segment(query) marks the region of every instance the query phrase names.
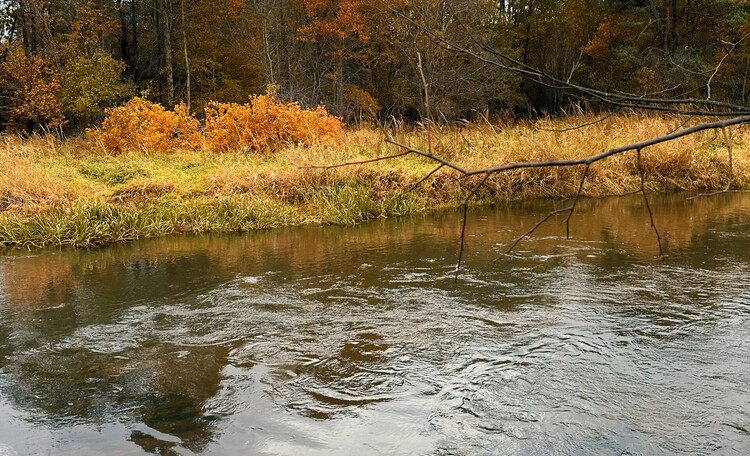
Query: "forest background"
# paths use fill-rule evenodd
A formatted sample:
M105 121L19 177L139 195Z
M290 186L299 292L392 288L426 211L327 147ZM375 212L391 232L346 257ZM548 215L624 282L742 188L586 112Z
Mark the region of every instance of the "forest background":
M416 122L421 117L424 105L422 83L417 67L417 53L422 56L424 73L431 90L431 107L436 120L474 119L505 113L554 113L578 101L563 89L535 84L443 46L436 38L459 44L481 42L559 79L587 87L640 94L659 92L660 96L710 98L746 106L750 97L750 39L750 2L736 0L245 0L7 0L0 2L0 123L5 130L26 131L41 127L76 131L102 120L107 109L138 95L171 109L182 102L201 119L210 101L246 103L249 95L266 93L270 86L277 98L312 108L324 103L329 112L349 122L359 122L372 111L384 118L396 117Z

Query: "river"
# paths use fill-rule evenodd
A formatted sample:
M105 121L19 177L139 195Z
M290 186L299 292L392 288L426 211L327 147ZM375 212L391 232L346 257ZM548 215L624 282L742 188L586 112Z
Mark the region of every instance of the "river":
M684 195L651 196L655 220L663 239L666 257L662 259L641 197L583 200L571 224L571 239L564 239L563 217L551 221L504 259L491 263L507 243L563 202L527 202L469 212L465 265L453 281L461 214L451 212L375 221L352 227L313 226L248 233L173 237L119 244L97 249L5 250L0 260L0 455L248 455L351 454L520 455L750 454L750 193L737 192L689 202Z

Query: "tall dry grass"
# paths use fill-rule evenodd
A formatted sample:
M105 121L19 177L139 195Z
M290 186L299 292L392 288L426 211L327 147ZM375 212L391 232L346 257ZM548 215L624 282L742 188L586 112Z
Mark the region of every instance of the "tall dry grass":
M305 223L354 223L373 217L412 213L459 204L473 184L470 180L457 181L456 173L443 169L411 193L408 189L436 166L428 160L415 156L328 170L297 169L292 163L322 165L393 154L396 150L384 142L382 131L372 128L348 129L343 144L334 147L289 145L273 154L254 155L240 152L216 154L207 150L185 151L163 154L142 151L110 156L80 137L62 141L54 136L27 138L3 137L0 143L0 157L5 165L0 170L0 245L91 245L182 232L233 231ZM649 115L619 115L583 129L561 132L548 131L595 121L593 116L457 126L436 125L433 129L433 151L469 169L522 161L577 158L670 132L684 119ZM727 154L722 134L710 130L642 150L648 188L653 191L700 190L724 187L728 178ZM546 197L565 198L577 192L581 167L520 170L494 176L480 193L479 202L488 204L517 199ZM590 196L624 193L638 188L640 180L633 153L627 153L593 164L583 194ZM750 128L731 128L728 132L734 148L735 188L750 188ZM423 127L401 128L391 132L398 141L426 150L428 141Z
M39 161L46 156L56 156L60 145L58 140L51 136L40 138L23 139L11 136L5 136L0 139L0 193L0 211L9 211L29 213L63 205L73 200L77 197L75 186L64 176L44 166Z
M666 134L684 122L681 118L639 114L614 116L586 128L563 132L547 131L572 127L597 120L595 116L580 116L563 119L545 119L533 122L510 122L499 124L472 124L461 128L453 126L437 126L432 129L435 152L467 169L475 169L517 162L572 159L596 154L612 148ZM693 191L723 187L728 179L728 163L726 147L720 132L706 131L644 149L642 157L649 189L656 191ZM492 190L509 198L538 197L568 197L576 192L582 170L567 168L528 169L495 176L488 185ZM634 151L611 157L592 166L584 191L587 196L623 193L637 188L640 182ZM384 144L382 133L374 129L361 129L348 136L355 145L342 151L328 150L291 149L286 151L290 158L309 164L331 164L347 160L353 161L394 152ZM728 130L734 148L735 186L740 189L750 187L750 127L739 127ZM433 164L425 159L407 158L368 166L380 170L397 168L422 173ZM414 128L395 132L395 140L422 150L428 150L425 129ZM435 174L435 181L440 182L452 171L445 170Z

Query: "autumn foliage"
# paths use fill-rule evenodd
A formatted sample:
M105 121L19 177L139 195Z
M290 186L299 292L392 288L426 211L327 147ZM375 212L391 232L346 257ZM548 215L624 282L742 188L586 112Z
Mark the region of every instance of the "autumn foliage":
M284 144L335 144L342 138L342 125L340 119L329 114L322 105L313 110L303 109L296 103L282 103L270 95L251 96L249 104L221 103L212 103L206 108L205 143L207 148L213 151L224 152L233 150L260 151L269 152Z
M243 151L250 152L271 152L286 144L337 144L342 137L343 129L340 119L329 114L322 105L315 109L303 109L296 103L284 103L269 95L251 96L249 104L223 103L211 103L205 110L206 117L204 126L180 104L172 112L158 104L136 97L122 107L107 110L108 116L100 128L89 131L88 135L110 153L119 153L130 150L162 153L183 149L197 149L202 147L215 152Z
M276 85L279 100L296 100L308 108L324 104L329 112L351 123L363 123L371 111L385 119L394 117L417 123L424 114L423 81L416 67L419 52L429 87L432 114L438 121L458 121L546 112L560 114L574 109L581 100L564 87L541 85L516 73L488 64L487 60L504 60L491 50L569 83L610 93L616 90L633 94L653 93L657 98L709 99L741 106L750 104L750 38L750 2L746 0L514 0L510 1L472 0L431 1L421 0L15 0L0 2L0 131L30 132L58 128L71 135L102 120L104 111L141 92L150 101L171 108L183 100L200 120L210 102L245 104L249 94L259 94L265 86ZM596 98L584 104L595 112L611 108ZM458 47L485 55L479 60L457 51ZM214 111L231 111L230 107L213 106Z
M309 20L308 24L300 27L298 31L300 40L305 41L316 42L322 39L332 39L340 43L351 37L355 37L365 43L371 39L367 29L368 18L366 12L367 2L360 0L302 0L301 3ZM343 49L338 49L339 53Z
M10 105L6 109L4 120L6 126L13 130L30 130L37 126L52 128L62 126L65 122L58 96L60 89L60 76L53 68L51 63L39 57L33 57L0 63L0 94L3 99L10 100Z
M112 153L119 153L127 151L145 151L157 153L162 153L178 149L187 149L194 148L200 144L199 122L195 117L188 113L184 104L177 105L173 111L169 111L159 104L150 102L137 96L123 106L107 110L108 117L103 122L101 128L89 130L88 136L108 151Z
M118 101L130 98L133 94L133 84L121 81L125 67L124 63L113 58L108 53L97 50L89 56L79 56L68 61L62 71L62 83L59 97L64 113L69 119L74 120L87 124L102 118L107 107L117 106Z

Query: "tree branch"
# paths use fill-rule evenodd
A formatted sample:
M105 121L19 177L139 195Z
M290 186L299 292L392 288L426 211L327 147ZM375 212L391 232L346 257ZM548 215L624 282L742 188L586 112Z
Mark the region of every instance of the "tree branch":
M407 191L407 193L412 191L425 181L428 179L438 171L444 167L445 165L441 163L434 169L429 173L423 177L418 181L411 186Z
M458 281L458 275L463 257L465 242L465 236L468 211L468 204L471 198L476 195L476 194L485 183L491 174L487 173L473 188L469 193L462 203L464 209L460 239L460 246L458 259L455 271L455 276L454 281Z
M407 150L406 151L392 155L377 157L376 158L342 163L330 165L299 165L292 161L291 164L299 169L330 169L371 163L381 161L388 160L400 157L413 153Z
M637 166L639 171L640 177L640 190L644 198L645 204L649 214L651 223L651 226L655 232L659 249L659 253L663 261L665 258L661 241L661 237L657 228L655 224L653 215L645 189L645 182L644 171L642 166L641 157L641 150L639 147L637 150Z
M539 127L538 129L543 131L556 132L563 132L572 131L580 129L602 122L607 119L611 117L621 110L622 108L618 107L611 112L604 116L594 121L586 123L573 127L566 128L562 129L548 129Z

